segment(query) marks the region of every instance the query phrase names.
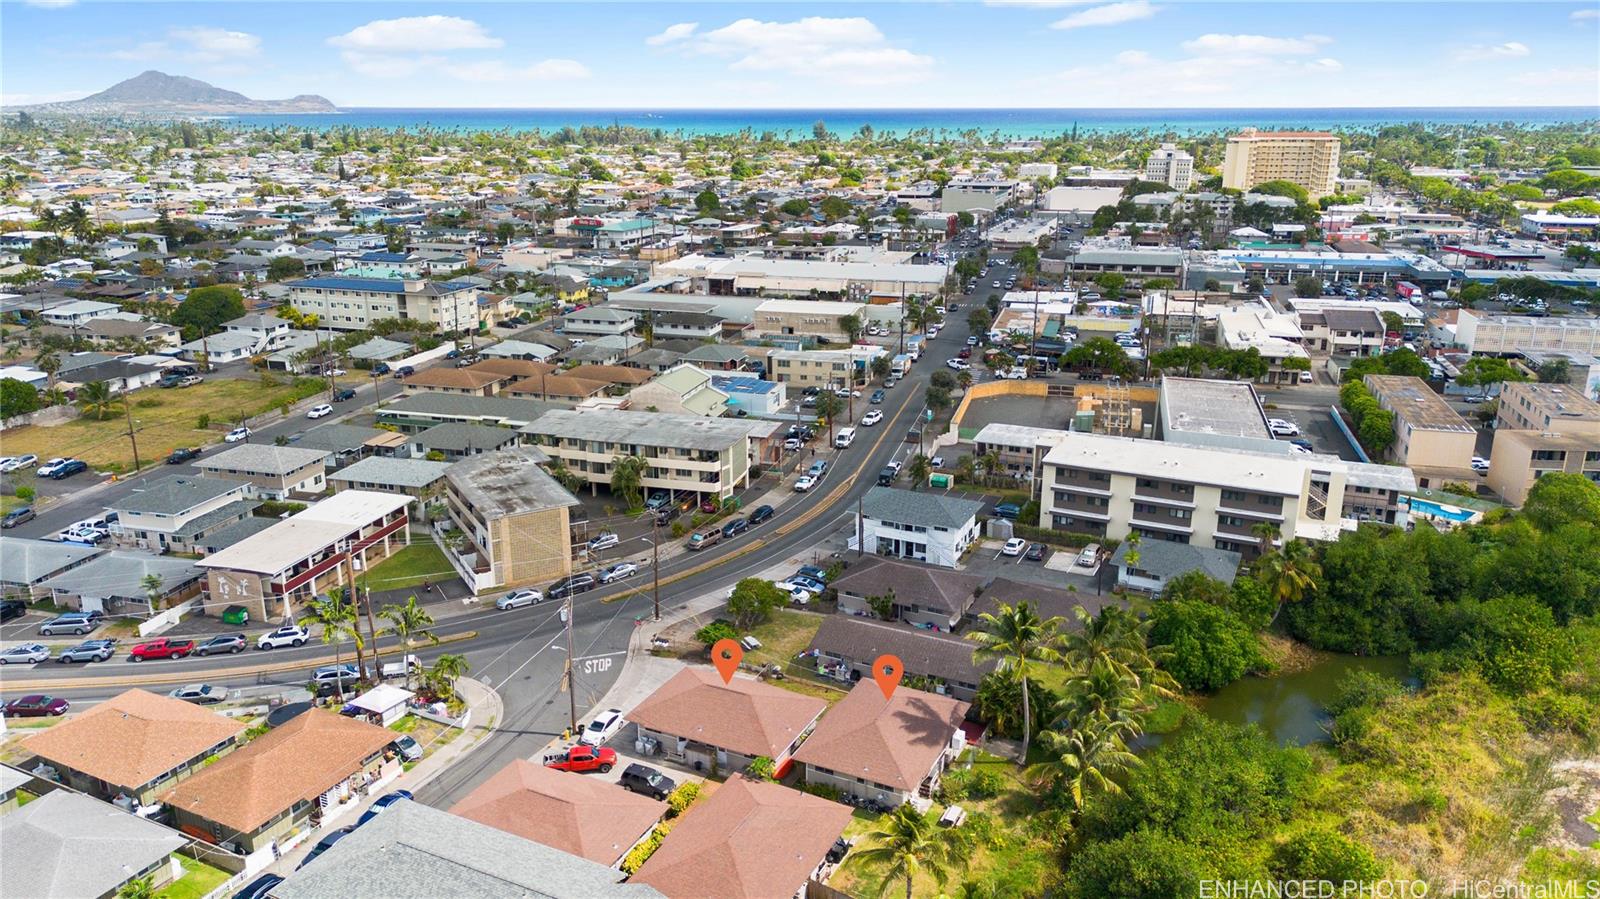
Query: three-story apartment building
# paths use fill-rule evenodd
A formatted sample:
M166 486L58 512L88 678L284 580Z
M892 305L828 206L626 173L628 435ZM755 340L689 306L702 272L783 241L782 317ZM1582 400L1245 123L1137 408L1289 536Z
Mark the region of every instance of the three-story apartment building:
M639 456L647 462L641 483L647 493L700 494L720 501L747 484L755 449L752 444L753 425L740 420L676 414L600 409L553 410L521 429L554 460L589 483L592 490L602 484L609 486L615 462L624 456Z
M385 319L412 320L436 325L440 333L476 328L479 321L477 305L479 289L469 282L441 282L419 280L325 276L287 282L290 304L304 314L316 313L322 327L350 331L367 330L374 321Z

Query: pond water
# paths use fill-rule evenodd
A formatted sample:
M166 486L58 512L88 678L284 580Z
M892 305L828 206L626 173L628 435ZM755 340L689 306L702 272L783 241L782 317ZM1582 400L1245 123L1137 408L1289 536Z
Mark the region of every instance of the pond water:
M1303 670L1272 677L1246 677L1201 700L1199 708L1211 718L1238 725L1257 724L1282 745L1304 745L1328 740L1325 706L1335 695L1338 683L1346 672L1357 670L1371 671L1402 680L1408 680L1407 660L1403 657L1366 657L1331 655L1320 662Z

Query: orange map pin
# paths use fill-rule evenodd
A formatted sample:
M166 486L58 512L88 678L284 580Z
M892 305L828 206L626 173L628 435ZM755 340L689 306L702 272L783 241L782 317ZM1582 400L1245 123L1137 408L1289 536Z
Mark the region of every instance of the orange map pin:
M725 683L729 683L741 663L744 652L739 643L731 638L725 638L716 642L712 648L712 662L721 675Z
M877 658L873 664L873 676L887 700L891 699L903 676L903 662L895 655L886 654Z

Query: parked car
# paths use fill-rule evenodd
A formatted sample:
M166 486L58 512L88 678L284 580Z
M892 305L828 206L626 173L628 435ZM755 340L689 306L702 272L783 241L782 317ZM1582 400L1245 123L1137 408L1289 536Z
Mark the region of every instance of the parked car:
M1045 559L1047 549L1043 543L1032 543L1023 557L1028 561L1041 562Z
M335 391L331 400L336 403L354 399L356 396L356 390L348 388L343 388Z
M309 632L304 628L297 625L285 625L258 638L256 645L257 650L268 650L286 646L298 647L306 643L309 638Z
M202 452L197 448L179 448L172 451L166 459L166 464L172 465L185 463L199 457Z
M622 710L613 708L599 713L584 729L580 737L580 743L596 747L601 746L619 731L625 722Z
M966 359L956 358L952 358L947 360L946 366L957 371L968 370L972 367Z
M561 598L586 592L595 588L596 584L595 578L587 573L578 573L559 580L551 585L546 592L548 598Z
M181 375L170 374L162 377L157 383L157 386L162 389L168 389L177 388L183 379Z
M272 890L284 881L284 877L274 874L264 874L251 882L239 891L233 894L232 899L268 899Z
M421 746L409 735L402 735L391 743L403 761L418 761L423 757L424 752Z
M36 476L41 477L50 477L56 469L63 465L69 460L65 458L56 457L46 461L37 468L35 472Z
M37 516L31 506L23 506L14 509L4 515L4 519L0 519L0 528L10 529L33 519Z
M14 663L31 664L47 661L50 657L50 650L41 643L28 643L9 648L0 652L0 666Z
M581 744L572 747L564 752L547 754L542 762L545 766L558 770L576 772L598 771L606 774L615 766L617 759L616 751L608 747L597 747Z
M630 764L624 771L619 781L620 785L629 791L645 795L657 800L665 800L676 788L677 784L670 778L653 768L640 764Z
M1021 509L1017 504L1008 502L999 504L994 507L993 514L997 517L1015 521L1019 518Z
M19 456L11 457L11 456L0 458L0 472L8 473L38 464L38 456L34 454L25 454Z
M607 532L599 535L588 541L587 548L592 553L618 546L620 543L620 538L614 533Z
M167 638L157 638L157 639L137 644L129 651L130 661L138 662L148 659L175 658L184 658L195 650L196 645L194 640L174 640Z
M806 565L796 569L795 576L809 579L815 581L820 584L826 585L830 579L826 571L818 566L810 565Z
M247 440L253 432L250 428L242 426L233 429L228 432L225 437L225 442L232 443Z
M1092 543L1081 550L1074 563L1077 567L1088 568L1094 568L1098 563L1101 551L1101 546L1097 543Z
M654 524L657 527L663 527L681 516L681 510L674 505L669 505L660 509L655 513Z
M326 852L355 829L355 825L348 825L330 832L317 842L303 860L296 866L296 870L302 869L311 863L322 854Z
M744 519L733 519L725 524L722 529L722 536L725 538L732 538L748 530L750 524Z
M863 418L861 422L861 426L873 426L883 419L883 413L879 410L874 409L869 411Z
M45 622L39 626L38 633L42 635L54 635L62 633L81 635L91 632L98 626L98 621L80 614L65 614Z
M750 526L756 526L772 518L775 513L774 508L770 505L762 505L757 507L752 511L747 520Z
M721 529L714 527L691 534L686 543L686 548L691 551L699 551L720 541L722 537Z
M88 470L87 463L77 459L67 459L47 476L54 480L61 480L71 476Z
M496 610L508 610L537 604L543 601L543 595L540 591L531 589L513 590L495 601Z
M1014 537L1007 540L1001 550L1002 554L1009 557L1022 555L1028 542L1022 538Z
M795 483L793 489L797 492L807 492L817 483L817 479L810 475L802 475Z
M0 623L25 616L27 612L27 607L25 602L19 599L0 600Z
M401 801L414 801L414 796L410 791L403 789L397 789L386 794L375 801L358 819L355 826L360 827L381 814L389 807Z
M1286 437L1299 436L1301 432L1299 427L1291 421L1276 418L1268 419L1269 429L1274 436L1282 436Z
M669 494L664 492L658 492L649 496L644 503L647 510L658 511L671 505L671 498Z
M182 377L178 384L178 387L185 388L198 385L204 381L203 376L197 375L190 375Z
M385 375L391 373L391 368L386 362L378 362L371 367L371 372L376 375Z
M307 412L306 417L309 419L319 419L333 414L334 410L332 405L324 403L313 406Z
M110 640L90 640L62 650L57 657L58 663L87 662L96 662L108 660L115 653L115 642Z
M39 694L31 694L6 703L3 708L4 717L40 717L64 715L70 708L69 700Z
M324 685L348 685L358 682L360 678L359 670L355 665L346 663L327 665L316 668L310 678L310 682L319 686Z
M237 653L245 650L247 641L244 634L235 633L213 636L195 647L194 653L199 656L228 653Z
M415 374L415 367L408 365L403 365L393 370L393 378L397 380L405 378Z
M626 561L617 563L602 571L599 579L601 584L609 584L633 576L639 572L638 564Z
M208 705L218 703L226 699L228 695L228 689L204 683L198 683L181 686L169 692L168 697L200 705Z

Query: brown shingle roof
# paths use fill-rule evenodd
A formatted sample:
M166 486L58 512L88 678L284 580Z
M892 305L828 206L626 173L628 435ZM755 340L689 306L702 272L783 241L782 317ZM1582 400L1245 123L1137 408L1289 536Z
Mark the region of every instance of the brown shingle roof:
M929 773L965 717L969 704L954 699L906 687L899 688L888 701L875 681L863 680L842 700L834 705L795 755L795 760L827 768L837 773L902 790L915 789Z
M300 801L311 801L357 771L361 765L395 739L395 734L384 728L319 709L307 710L184 781L162 798L165 803L240 833L251 832Z
M507 380L510 376L491 372L471 369L435 368L419 372L404 379L403 384L410 387L440 387L456 389L480 389L486 386Z
M26 748L50 763L72 769L128 790L139 789L167 772L208 753L246 729L243 724L189 703L133 688L26 740Z
M450 809L452 814L609 866L616 864L656 823L666 811L666 805L613 784L580 775L551 769L524 759L514 760Z
M851 808L777 784L750 781L737 774L710 795L689 808L658 849L629 882L650 885L671 899L770 899L795 895L824 858L851 819Z
M779 757L827 707L823 700L781 689L747 678L735 677L726 685L718 672L706 667L691 667L679 672L638 705L628 717L635 723L659 732L687 738L749 756Z
M555 397L586 398L602 392L609 386L608 382L583 379L564 375L553 375L544 377L530 377L519 380L503 392L514 395L531 395L543 398Z

